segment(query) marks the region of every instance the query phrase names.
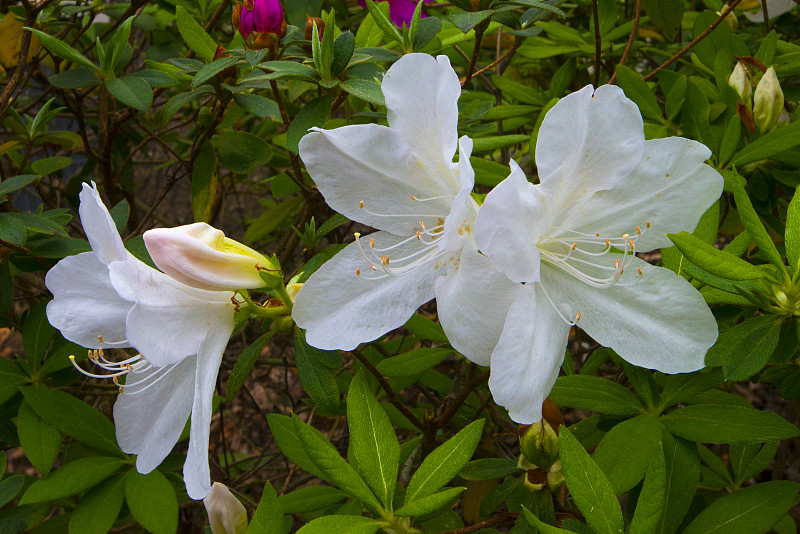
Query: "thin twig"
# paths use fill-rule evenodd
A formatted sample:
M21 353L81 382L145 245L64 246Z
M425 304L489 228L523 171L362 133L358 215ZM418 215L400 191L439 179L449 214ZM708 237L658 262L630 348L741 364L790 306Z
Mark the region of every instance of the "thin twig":
M669 66L684 55L713 31L742 0L733 0L725 9L714 23L682 49L654 70L644 77L644 81L648 81L654 77L658 72Z
M475 66L480 51L481 43L486 26L483 22L474 28L475 36L475 42L473 51L467 71L466 75L461 84L462 88L467 86L472 79Z
M352 353L372 375L376 378L392 404L415 426L418 428L423 428L423 422L409 410L405 403L401 401L380 371L358 350L354 350Z
M633 23L633 27L628 40L626 47L620 60L619 65L624 65L628 58L637 34L640 20L641 8L641 0L636 1L635 15ZM614 72L608 83L612 85L616 83L616 72Z
M516 51L517 47L515 45L507 51L502 55L488 65L475 72L472 76L473 78L481 75L485 72L491 69L510 56ZM466 77L461 80L462 88L466 83Z
M594 86L595 88L599 87L601 62L601 46L602 44L599 25L599 19L598 0L592 0L593 11L595 48L594 81Z
M458 529L443 531L443 534L470 534L486 528L503 525L510 524L516 521L518 514L509 513L505 513L497 517L466 527Z

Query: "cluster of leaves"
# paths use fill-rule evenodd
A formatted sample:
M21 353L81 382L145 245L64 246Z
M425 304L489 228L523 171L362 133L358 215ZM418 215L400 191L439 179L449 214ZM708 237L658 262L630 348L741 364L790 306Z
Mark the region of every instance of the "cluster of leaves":
M69 355L85 361L86 351L66 340L46 321L43 275L57 260L90 249L72 216L81 182L95 179L113 206L111 213L131 252L148 262L140 234L157 223L168 226L206 220L251 246L277 254L285 272L306 276L343 247L355 225L326 208L296 152L307 129L386 120L380 77L402 53L447 54L463 80L458 132L475 139L472 159L480 196L507 176L510 156L535 176L534 149L544 115L561 97L590 83L616 82L641 109L648 139L679 135L700 140L713 151L710 162L725 178L725 194L707 212L694 232L670 236L675 245L652 259L692 281L712 307L722 332L702 371L673 377L634 367L576 330L552 396L571 424L559 430L556 469L563 469L565 485L532 489L521 456L516 427L492 401L485 384L489 372L468 363L454 351L428 308L411 318L403 330L344 354L310 348L301 332L277 333L267 321L240 329L223 365L212 438L212 474L235 490L251 511L250 532L352 533L411 532L620 533L797 532L790 514L800 490L791 439L800 434L785 401L799 398L800 232L798 90L798 10L765 23L728 25L721 0L457 0L421 7L406 28L391 23L388 3L304 0L284 1L288 28L275 49L249 50L230 24L230 1L97 3L24 0L18 5L0 1L0 73L4 83L0 102L0 325L23 334L0 361L0 439L6 451L0 488L0 532L74 533L199 531L207 520L186 495L179 472L184 456L178 451L147 476L136 472L135 459L119 450L108 414L118 387L86 378L71 368ZM740 57L777 69L790 118L768 133L752 131L728 79ZM324 18L324 30L309 24L305 16Z

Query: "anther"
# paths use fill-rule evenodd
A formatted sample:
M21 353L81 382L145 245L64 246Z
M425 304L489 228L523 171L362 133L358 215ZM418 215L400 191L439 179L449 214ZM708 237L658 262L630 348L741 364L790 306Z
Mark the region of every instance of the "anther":
M630 247L632 251L635 249L635 245L633 240L629 240L628 242Z
M101 336L103 335L98 335L98 341L101 343L105 342L104 341L103 337Z
M377 271L378 270L376 266L373 264L370 265L370 266L373 271Z
M637 268L638 271L638 275L641 276L642 276L643 272L642 274L642 268L640 267Z
M615 270L620 268L620 262L617 258L615 261Z
M120 385L117 376L112 376L112 381L113 381L115 385L119 386Z
M424 222L420 221L419 224L423 232L424 230L425 232L425 227Z
M646 223L646 227L648 230L651 226L651 223L652 222L648 221Z
M416 234L417 239L420 240L421 240L421 232L419 231L417 231Z
M410 196L411 200L417 200L417 198L413 195Z
M607 247L611 247L610 239L608 238L606 238L605 241Z
M360 276L360 268L357 268L356 271L357 276Z
M595 236L598 237L600 236L600 233L598 232L596 232Z
M637 235L641 235L641 227L638 225L636 225L636 231Z
M575 320L575 322L578 322L581 318L582 317L581 313L577 313Z
M623 237L623 240L627 241L629 239L630 235L626 233L627 234L623 234L622 239Z
M577 243L575 242L573 242L571 246L571 250L573 251L576 250L577 246Z
M364 206L364 202L362 201L361 200L359 204L360 208L362 208L363 210Z
M375 248L375 245L374 238L370 238L369 243L371 248Z
M123 392L123 388L121 385L118 389L120 394L124 393Z

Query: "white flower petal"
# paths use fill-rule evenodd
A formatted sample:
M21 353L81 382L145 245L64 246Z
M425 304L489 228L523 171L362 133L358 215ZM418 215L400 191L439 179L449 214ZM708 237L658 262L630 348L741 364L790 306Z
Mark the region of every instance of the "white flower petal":
M309 173L327 202L333 209L358 222L399 235L409 235L419 229L419 222L423 221L429 227L448 214L454 197L462 189L454 171L455 164L445 164L442 159L432 162L417 155L399 133L384 126L368 124L347 126L331 130L320 130L309 133L301 139L299 151ZM413 200L435 198L436 200Z
M512 159L510 176L494 188L487 196L478 213L475 225L475 238L479 249L513 282L531 282L539 280L540 260L539 250L535 245L545 230L545 218L543 217L546 207L537 187L529 183L520 167Z
M771 20L791 10L797 4L792 0L767 0L767 4L769 15ZM748 11L744 12L745 17L754 22L764 22L764 16L763 9L759 9L755 14Z
M561 99L545 116L538 135L535 157L541 183L554 190L553 201L557 201L557 208L567 209L575 201L598 190L609 189L633 170L640 160L644 144L643 123L638 107L616 86L604 85L595 91L588 86Z
M477 364L486 366L490 364L491 354L501 335L506 315L516 294L519 284L513 283L503 274L494 268L490 261L468 244L462 251L457 269L452 269L449 275L436 279L436 297L439 320L452 346L469 359Z
M80 196L79 214L82 226L93 251L101 262L107 265L114 261L122 261L131 256L125 249L115 225L107 209L101 199L94 183L90 186L84 182Z
M407 54L394 63L384 77L381 86L388 112L387 117L390 127L400 133L409 144L417 157L427 164L451 163L456 150L458 113L457 102L461 93L461 86L457 75L451 66L448 57L443 55L434 58L427 54Z
M472 240L472 231L479 208L477 204L473 199L471 195L472 186L464 189L456 196L450 213L445 220L444 229L445 240L444 247L447 251L458 252L465 246L465 242Z
M210 489L210 473L208 461L208 452L213 395L217 376L222 357L234 325L231 324L229 329L219 329L211 330L201 346L197 355L197 368L195 377L194 396L189 444L186 460L183 471L187 492L190 498L197 500L205 498Z
M120 297L114 289L110 281L108 267L99 260L94 252L87 252L65 258L58 262L46 275L45 284L54 296L54 300L47 304L47 318L68 340L88 348L128 347L125 329L125 320L132 304ZM103 343L99 342L99 336L103 337Z
M581 317L577 324L600 344L612 348L623 358L635 365L668 373L692 372L703 367L705 353L714 343L718 335L717 323L701 295L686 280L667 269L655 267L634 256L618 283L606 289L594 288L548 265L542 269L542 282L555 303L569 305L571 318L580 313ZM584 273L597 276L608 276L607 272L583 266ZM600 260L610 267L621 255L609 254ZM638 276L637 267L642 269L642 276Z
M135 259L124 262L114 262L109 267L113 288L123 297L135 303L126 318L126 332L129 343L139 351L146 360L157 366L173 364L190 355L197 353L201 344L210 330L226 329L233 321L234 304L230 301L234 293L227 291L207 291L186 286Z
M352 350L363 342L374 340L388 332L403 325L418 308L434 296L434 281L440 268L445 269L450 256L429 260L420 264L417 269L400 276L387 276L380 269L380 261L374 260L379 270L374 272L362 255L357 244L352 243L317 270L302 287L295 298L293 317L298 326L307 330L307 342L317 348ZM374 239L376 250L398 244L405 239L383 232L377 232L361 238L364 251L369 254L369 238ZM402 265L400 258L422 251L425 246L415 238L390 251L390 265ZM439 249L434 245L427 254L435 254Z
M543 293L539 283L518 285L516 299L509 310L500 340L491 357L491 372L489 387L496 403L506 408L512 420L521 424L531 424L542 419L542 405L557 377L565 354L570 328L549 303Z
M723 187L723 178L715 169L703 163L712 154L702 143L678 137L670 138L646 141L644 154L638 166L612 190L597 192L564 215L563 227L590 234L601 232L602 237L617 238L626 233L635 235L637 224L644 231L648 220L653 225L636 240L636 251L641 252L673 245L665 234L694 230L701 216L711 203L719 198Z
M134 365L134 371L126 375L126 385L114 406L114 418L118 443L124 452L137 455L137 470L141 473L146 474L158 466L171 451L179 438L190 413L194 396L194 386L196 363L196 356L190 356L176 364L164 367L154 367L144 362Z

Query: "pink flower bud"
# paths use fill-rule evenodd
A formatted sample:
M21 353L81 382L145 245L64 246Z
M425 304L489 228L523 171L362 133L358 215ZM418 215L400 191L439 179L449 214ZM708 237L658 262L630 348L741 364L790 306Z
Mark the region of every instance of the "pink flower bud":
M174 279L193 287L211 290L227 290L261 288L266 285L259 271L278 271L271 261L251 248L225 237L223 232L203 223L195 223L175 228L160 228L147 231L144 235L145 245L151 257L160 270Z
M284 15L280 0L245 0L240 19L240 31L246 40L252 32L265 33L280 34L282 29Z

